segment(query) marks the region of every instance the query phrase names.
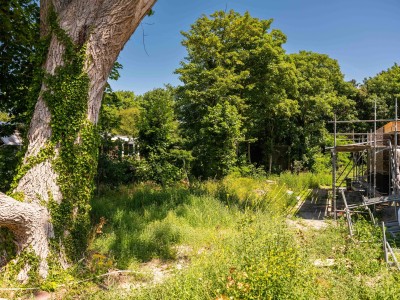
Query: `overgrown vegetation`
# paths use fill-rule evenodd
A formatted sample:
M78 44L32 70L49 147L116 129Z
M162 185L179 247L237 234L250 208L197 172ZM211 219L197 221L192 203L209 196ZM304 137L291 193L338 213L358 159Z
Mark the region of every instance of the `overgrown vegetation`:
M333 222L321 229L308 228L301 220L294 219L294 223L287 223L284 217L290 207L296 203L290 201L292 196L287 193L289 187L295 192L293 196L306 196L305 189L317 187L319 183L315 175L307 174L296 176L286 174L269 181L258 179L229 177L221 182L207 181L190 192L185 189L156 190L141 186L135 193L128 189L121 192L132 199L142 199L138 208L141 216L131 215L135 220L149 218L136 241L136 245L148 245L149 237L155 241L160 237L156 234L162 230L166 233L157 245L164 248L167 244L168 251L153 248L153 257L163 258L170 262L170 275L159 285L148 284L141 288L123 292L119 289L106 293L100 292L91 297L103 299L231 299L338 299L396 299L399 289L397 284L398 274L387 268L382 256L380 229L361 219L356 223L354 240L349 239L347 226L344 221ZM94 248L101 251L113 249L110 245L121 244L126 245L126 238L117 238L108 232L94 242ZM128 218L125 224L111 220L109 226L119 228L128 224ZM124 216L122 206L118 205L117 215ZM130 266L138 271L138 265L136 261ZM114 258L120 258L118 251L113 251ZM175 268L177 263L184 264L184 268ZM248 199L261 199L262 204ZM332 265L322 265L327 261L331 261ZM184 256L178 252L185 248ZM261 190L267 191L265 195L260 195ZM143 253L135 258L143 259ZM228 186L230 194L226 194Z
M326 221L328 226L317 229L308 226L304 220L293 218L288 222L287 215L292 213L295 204L309 196L309 189L319 187L318 177L312 174L284 175L270 178L247 178L230 176L221 181L207 181L188 188L181 186L163 187L151 183L122 187L117 191L106 188L92 202L94 227L89 254L83 262L71 270L52 274L46 282L42 282L41 288L59 293L61 284L68 284L62 294L63 299L231 299L338 299L395 299L400 289L397 284L398 273L387 268L382 255L380 230L361 218L355 224L356 237L349 239L347 226L342 219L338 223ZM111 275L81 284L73 283L85 278L91 278L118 269L130 270L129 274L116 276ZM108 291L96 288L95 282L108 287ZM162 277L156 282L154 276Z

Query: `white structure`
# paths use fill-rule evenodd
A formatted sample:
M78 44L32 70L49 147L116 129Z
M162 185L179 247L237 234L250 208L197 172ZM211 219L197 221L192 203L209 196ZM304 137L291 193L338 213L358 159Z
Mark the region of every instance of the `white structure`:
M22 146L23 141L18 131L15 131L13 135L0 137L0 145L13 146ZM8 124L4 122L0 122L0 126L1 126Z
M136 139L133 138L128 136L118 135L116 135L111 138L111 141L116 142L120 141L122 146L121 152L122 150L122 156L127 155L131 156L135 154L137 155L139 154L138 152Z

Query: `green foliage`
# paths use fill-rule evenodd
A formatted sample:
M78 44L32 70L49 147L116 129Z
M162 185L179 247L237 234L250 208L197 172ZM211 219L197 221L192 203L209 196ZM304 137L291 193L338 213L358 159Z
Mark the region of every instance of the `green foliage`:
M12 233L9 229L0 227L0 268L4 267L6 263L10 261L14 258L15 258L17 251L17 247L15 243L14 242L14 237Z
M201 142L193 150L193 154L196 158L196 162L193 166L193 174L199 176L204 176L205 178L216 177L220 178L228 173L237 164L237 150L238 144L242 137L241 132L242 123L241 118L235 106L228 104L230 103L226 101L222 103L218 103L214 106L208 108L208 112L201 121L201 128L199 134L196 138ZM215 141L219 141L217 148Z
M0 111L0 122L6 122L10 120L10 118L7 113Z
M21 153L17 147L9 146L2 146L0 149L0 191L4 193L9 190L14 176L15 176L17 167L20 161Z
M106 185L110 187L117 187L121 185L133 183L137 179L136 170L138 164L135 158L129 157L124 157L120 159L116 158L111 158L105 153L99 155L98 167L98 171L96 177L96 181L98 185Z
M138 103L138 97L134 95L134 93L130 91L115 91L114 93L118 100L118 107L122 109L127 109L132 107L136 107Z
M373 119L375 100L377 103L377 118L394 118L395 102L396 97L400 102L400 67L396 62L393 66L381 72L375 76L364 80L364 82L361 88L363 93L360 100L359 107L367 119Z
M27 284L31 285L32 284L36 284L39 280L38 270L39 268L39 258L34 252L31 247L27 247L22 251L18 255L18 259L10 262L5 266L4 273L4 280L9 281L15 279L19 272L28 264L30 268L28 271L28 276L29 276ZM2 231L3 234L6 231Z
M29 120L29 113L32 109L36 99L30 99L31 94L37 92L37 88L33 86L36 74L41 62L37 61L42 48L40 44L39 33L39 7L37 1L27 0L11 0L2 2L0 13L0 23L2 24L0 30L0 75L1 79L0 84L0 110L13 116L18 122L25 123Z
M101 107L98 127L101 134L101 151L98 164L97 184L103 184L115 187L124 184L128 184L133 182L138 178L136 169L139 169L139 164L136 160L138 149L133 149L135 157L126 156L127 152L122 155L122 143L119 141L111 141L112 135L124 135L135 140L138 136L138 125L140 118L139 97L136 97L133 92L127 91L115 91L117 92L107 91L104 95Z
M139 133L138 144L139 142L141 160L138 163L138 177L142 180L151 180L166 185L181 179L186 175L185 173L191 158L190 153L181 149L182 142L179 134L177 121L175 117L174 110L173 90L169 86L165 89L156 89L143 95L140 106L141 110L141 117L138 125Z
M183 150L181 146L182 142L179 134L178 127L174 112L174 91L170 86L165 89L156 89L136 98L132 92L122 91L106 94L101 112L101 128L103 138L102 143L102 153L100 160L98 179L100 183L116 186L133 182L151 180L166 185L177 181L186 176L189 164L192 159L190 152ZM127 135L133 138L137 137L138 149L133 157L120 156L114 158L109 155L119 143L110 141L110 133Z
M58 205L52 207L51 211L53 220L55 221L55 232L58 233L57 237L65 237L65 249L66 253L70 259L75 259L81 257L86 250L86 245L90 230L89 212L91 208L89 202L91 198L94 186L93 180L97 169L98 145L98 135L92 124L86 121L85 127L81 128L80 132L81 144L75 144L71 141L70 145L66 144L64 149L60 153L60 158L54 162L55 167L59 174L58 182L63 195L63 201ZM58 216L62 220L56 221Z
M114 92L105 91L103 97L99 115L99 121L98 125L100 129L100 133L101 131L104 136L103 138L107 143L109 136L115 128L119 128L121 121L120 117L118 115L119 99Z
M338 62L327 55L303 51L289 56L296 65L299 96L296 98L299 109L292 120L290 143L291 143L291 153L294 159L303 162L303 168L308 169L312 169L318 158L321 158L320 153L322 148L329 143L329 139L326 122L333 119L335 113L338 119L354 119L356 114L354 110L355 101L350 100L357 92L354 86L344 81L344 76L341 72Z
M100 130L105 136L111 134L127 135L133 137L137 137L138 133L137 125L139 117L139 104L138 97L135 96L133 92L127 91L117 91L113 92L108 90L104 95L100 111L99 126Z
M138 125L140 117L140 109L136 103L136 106L134 106L118 111L118 115L121 120L120 124L118 129L114 130L113 133L130 136L131 137L138 137L139 134L138 129Z
M252 17L247 13L241 15L233 11L228 12L218 11L209 17L203 16L193 24L189 32L182 33L186 39L181 43L187 48L188 55L186 59L176 71L184 85L178 91L178 115L183 133L195 155L194 170L196 175L206 177L222 176L237 163L237 152L240 148L239 142L245 138L249 140L257 138L263 146L270 140L272 133L278 133L278 126L274 127L277 116L284 112L292 112L291 107L280 106L281 101L292 104L288 99L290 94L295 92L294 66L286 59L282 45L287 38L278 30L269 30L273 20L260 20ZM271 152L272 143L266 151Z

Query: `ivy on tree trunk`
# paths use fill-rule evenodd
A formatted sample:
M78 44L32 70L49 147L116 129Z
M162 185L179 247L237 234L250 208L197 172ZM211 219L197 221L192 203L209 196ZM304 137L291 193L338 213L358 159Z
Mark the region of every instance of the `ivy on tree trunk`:
M9 196L0 193L0 227L8 228L14 235L19 256L14 262L19 268L17 278L25 282L34 269L42 277L46 277L49 271L48 258L53 251L63 266L80 257L84 250L89 230L89 202L92 192L94 175L97 159L97 138L96 127L104 88L115 61L126 42L154 4L156 0L74 0L70 1L56 0L42 0L40 4L41 36L50 40L43 70L41 89L29 128L27 149L23 162L15 179L12 191ZM25 259L23 253L29 253L37 260ZM38 261L35 267L33 261Z

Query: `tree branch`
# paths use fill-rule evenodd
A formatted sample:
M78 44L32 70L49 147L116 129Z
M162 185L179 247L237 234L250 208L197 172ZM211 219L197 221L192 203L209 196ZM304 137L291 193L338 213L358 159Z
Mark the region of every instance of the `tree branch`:
M32 203L24 203L16 200L0 192L0 227L6 227L12 232L17 243L18 251L17 249L18 254L29 247L31 247L34 252L40 259L39 268L39 274L43 277L47 277L48 267L46 259L49 253L48 241L47 240L49 236L52 236L52 228L49 220L49 216L45 207ZM26 280L28 271L25 267L18 276L21 281Z

